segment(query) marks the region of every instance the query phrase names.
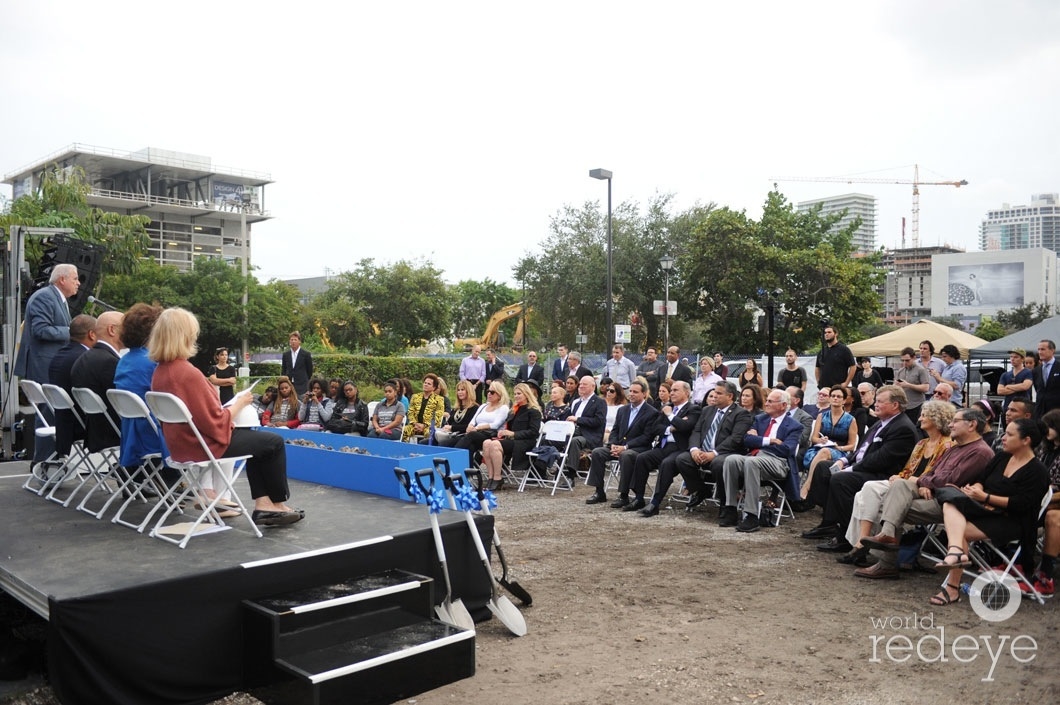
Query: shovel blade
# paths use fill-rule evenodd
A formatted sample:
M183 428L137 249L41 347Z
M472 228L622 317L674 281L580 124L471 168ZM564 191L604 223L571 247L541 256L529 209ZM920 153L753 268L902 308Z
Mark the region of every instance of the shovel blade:
M528 630L525 620L516 606L506 597L502 595L496 597L486 604L490 610L505 626L512 633L516 636L524 636Z
M456 601L449 603L448 607L451 618L450 623L465 630L475 631L475 625L474 621L462 600L458 599Z
M509 581L502 578L498 581L504 588L521 602L525 606L532 606L532 596L516 581Z

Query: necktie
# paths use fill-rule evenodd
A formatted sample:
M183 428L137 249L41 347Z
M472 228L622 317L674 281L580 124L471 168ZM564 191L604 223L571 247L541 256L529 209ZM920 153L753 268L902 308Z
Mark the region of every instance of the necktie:
M710 452L714 451L714 443L718 429L724 416L724 411L717 411L709 429L702 443L703 450Z
M670 364L667 369L666 380L671 380L675 364Z
M630 428L632 428L635 418L640 408L631 406L630 411L629 418L627 426L627 433Z
M776 418L771 418L764 435L763 438L768 445L768 440L776 422ZM758 455L762 448L756 448L749 454L752 456Z

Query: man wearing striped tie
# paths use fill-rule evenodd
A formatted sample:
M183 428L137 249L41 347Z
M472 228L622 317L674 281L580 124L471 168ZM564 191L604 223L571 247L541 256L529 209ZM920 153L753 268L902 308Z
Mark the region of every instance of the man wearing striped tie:
M677 454L674 460L675 469L682 477L691 494L687 506L689 510L698 505L713 494L713 488L708 488L707 483L718 485L717 496L724 498L723 479L724 460L731 454L744 454L744 436L751 427L753 418L750 412L735 403L737 390L734 384L726 380L718 383L715 388L715 405L703 407L699 420L689 439L689 451Z

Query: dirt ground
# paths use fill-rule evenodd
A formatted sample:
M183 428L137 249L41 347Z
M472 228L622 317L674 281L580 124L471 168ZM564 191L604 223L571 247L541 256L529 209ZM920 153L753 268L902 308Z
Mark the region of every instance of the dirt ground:
M533 606L524 610L530 633L515 639L496 619L478 625L476 676L401 702L429 705L467 702L530 705L577 703L911 703L940 702L1053 703L1060 701L1060 624L1056 599L1043 606L1025 600L1015 616L999 624L980 620L966 601L942 608L927 604L942 578L932 573L907 573L898 582L861 580L798 534L818 523L819 510L784 520L780 526L748 535L717 527L712 505L688 515L678 504L649 519L602 505L586 506L589 489L579 484L573 494L504 490L499 493L498 526L515 579L533 594ZM41 705L54 703L46 687L6 702ZM238 693L218 703L247 705L258 701Z

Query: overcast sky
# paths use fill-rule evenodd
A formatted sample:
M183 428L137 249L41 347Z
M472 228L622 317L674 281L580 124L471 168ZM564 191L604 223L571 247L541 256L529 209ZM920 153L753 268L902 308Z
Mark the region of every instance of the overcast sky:
M924 181L968 179L968 187L921 187L921 242L978 249L978 225L989 208L1029 202L1032 193L1060 192L1058 125L1060 82L1060 4L1054 0L837 2L536 2L167 3L39 1L5 3L0 29L3 108L0 112L0 173L7 175L74 142L123 151L154 147L211 156L214 165L265 171L276 181L265 189L265 204L275 218L254 228L253 260L261 279L312 276L349 269L360 259L426 258L440 268L449 282L482 277L511 281L511 267L524 252L538 249L548 233L549 219L563 204L606 203L606 184L587 177L593 167L612 169L614 200L644 204L657 192L674 194L678 209L710 201L758 216L774 176L855 176L911 180L917 162ZM878 197L878 246L899 247L902 216L911 221L911 186L780 182L792 202L856 191Z

